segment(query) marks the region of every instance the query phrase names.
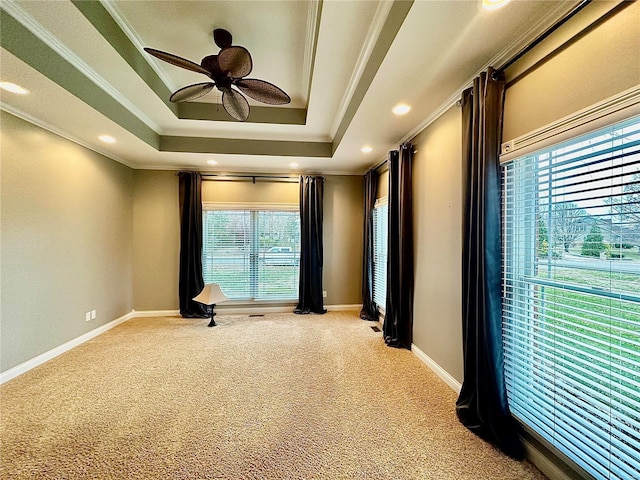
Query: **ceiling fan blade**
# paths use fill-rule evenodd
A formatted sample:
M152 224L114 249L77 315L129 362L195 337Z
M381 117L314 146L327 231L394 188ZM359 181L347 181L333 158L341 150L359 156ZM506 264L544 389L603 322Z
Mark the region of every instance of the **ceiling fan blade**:
M224 29L215 29L213 32L213 36L215 44L222 49L232 46L232 37L231 33Z
M207 82L203 83L193 84L182 88L176 91L171 95L170 100L172 102L182 102L192 100L198 98L207 94L214 88L215 84L211 82Z
M250 111L249 105L245 97L240 93L230 88L225 88L223 91L222 100L223 106L229 115L238 120L244 121L248 118Z
M154 56L159 59L171 64L191 71L204 74L208 76L209 72L204 68L196 63L173 54L150 48L146 47L143 49L148 53Z
M220 51L218 55L218 60L221 71L229 77L238 78L247 76L252 71L252 60L250 54L246 48L239 46L231 46Z
M214 77L224 75L220 69L217 55L210 55L203 58L200 65L204 68Z
M275 85L269 82L257 79L241 79L233 83L242 91L242 92L251 98L260 102L273 105L281 105L290 103L291 99L284 91Z

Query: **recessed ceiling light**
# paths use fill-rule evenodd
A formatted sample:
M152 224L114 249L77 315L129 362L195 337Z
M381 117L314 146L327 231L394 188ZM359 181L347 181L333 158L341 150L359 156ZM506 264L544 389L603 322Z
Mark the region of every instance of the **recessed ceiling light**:
M361 152L365 153L369 153L373 151L372 147L366 145L361 148Z
M398 104L392 108L392 112L397 115L403 115L407 113L411 110L411 106L403 103L399 103L401 104Z
M291 164L290 162L290 167L295 168L299 167L298 166L298 163L294 162L292 162Z
M207 160L207 162L206 163L210 165L216 165L219 163L215 160Z
M9 82L0 82L0 88L1 88L7 91L18 94L23 95L30 93L28 90L16 84Z
M503 7L504 6L512 0L482 0L482 8L486 10L496 10Z
M116 142L115 138L112 137L108 135L102 135L98 137L100 140L106 143L114 143Z

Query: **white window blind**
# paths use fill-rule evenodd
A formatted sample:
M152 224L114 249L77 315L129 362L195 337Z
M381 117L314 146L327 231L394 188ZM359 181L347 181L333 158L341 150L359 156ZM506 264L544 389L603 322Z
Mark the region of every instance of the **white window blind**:
M595 478L626 479L640 477L640 118L635 118L547 149L503 164L503 329L507 390L512 413Z
M293 300L298 298L300 243L300 226L299 213L295 211L263 210L257 209L236 209L214 210L203 210L203 275L205 283L218 283L227 297L232 300Z
M387 269L387 255L388 225L388 206L386 197L377 201L373 212L374 234L374 246L373 297L374 301L380 310L386 309L386 291Z

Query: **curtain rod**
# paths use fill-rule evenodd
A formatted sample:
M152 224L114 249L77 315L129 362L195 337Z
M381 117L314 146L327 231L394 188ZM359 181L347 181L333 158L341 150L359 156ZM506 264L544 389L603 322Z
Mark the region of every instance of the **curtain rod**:
M389 158L386 158L384 159L376 165L369 170L377 170L381 168L387 163L388 159Z
M568 12L561 18L543 32L531 42L522 50L516 54L503 65L495 70L503 71L515 63L521 58L528 53L565 23L573 17L589 4L592 3L592 0L582 0L581 2Z
M388 160L388 156L381 161L377 164L369 169L368 171L372 170L375 171L379 169L384 166L387 162ZM402 147L407 144L411 144L411 142L402 142L400 146L401 147ZM416 149L413 153L417 153Z
M265 180L269 180L274 182L289 183L298 183L299 181L298 177L284 176L262 175L225 174L212 174L202 173L203 180L210 181L252 181L255 185L256 181ZM218 177L216 178L203 178L205 177Z
M277 183L299 183L299 177L304 175L289 176L265 175L230 174L200 173L201 177L220 177L218 178L203 178L204 181L252 181L254 184L261 179L267 179ZM321 178L326 181L326 177L321 175L306 175ZM174 176L179 176L181 172L176 172Z
M265 179L276 181L296 183L299 181L298 176L293 177L291 176L283 176L261 175L230 174L201 173L199 174L203 177L221 177L218 179L213 178L209 179L203 178L203 180L212 181L218 180L221 181L235 181L231 179L241 179L236 181L247 181L251 180L256 184L256 180ZM176 172L174 176L179 176L181 172Z
M498 71L503 71L512 65L525 55L555 31L594 0L582 0L582 1L537 37L519 52L510 59L502 66L496 69ZM386 158L368 170L376 171L385 165L388 159ZM461 99L457 99L453 105L457 107L461 107L462 103Z

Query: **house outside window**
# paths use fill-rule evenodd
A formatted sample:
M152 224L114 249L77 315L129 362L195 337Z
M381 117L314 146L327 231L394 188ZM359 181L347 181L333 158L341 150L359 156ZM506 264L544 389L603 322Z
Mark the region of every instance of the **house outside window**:
M503 164L502 170L503 192L503 327L506 384L511 411L521 421L581 468L596 478L626 479L635 477L640 470L640 118L635 118Z
M203 276L205 283L218 283L225 294L231 300L246 301L261 301L265 300L288 301L297 300L299 283L300 233L300 219L297 205L277 205L269 206L205 204L203 208Z

